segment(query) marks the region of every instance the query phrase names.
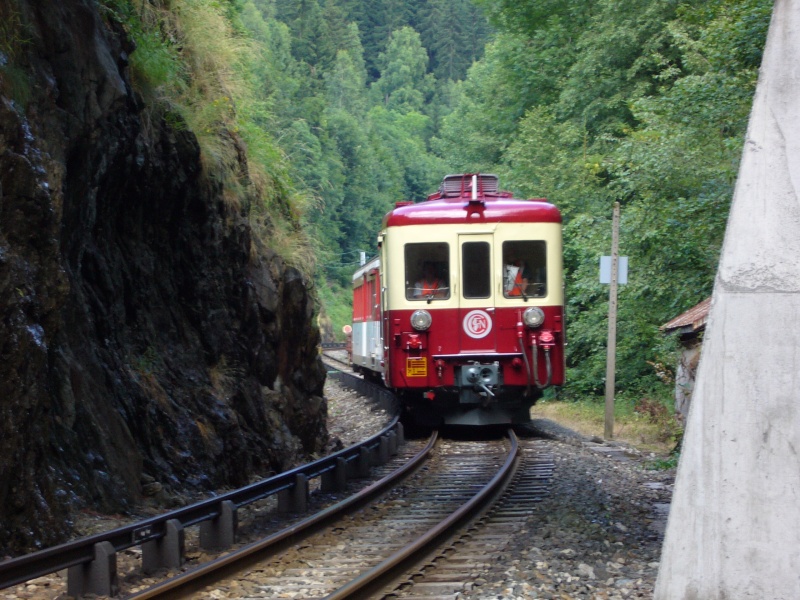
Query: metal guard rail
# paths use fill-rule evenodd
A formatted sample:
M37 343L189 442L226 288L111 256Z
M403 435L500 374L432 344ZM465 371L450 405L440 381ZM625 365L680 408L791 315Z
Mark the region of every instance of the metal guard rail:
M230 501L238 508L294 487L298 474L310 479L336 469L340 458L349 464L359 460L364 449L373 451L380 446L380 440L400 425L394 396L385 389L344 372L333 372L328 375L374 401L382 408L395 415L387 427L367 440L310 463L242 488L216 496L170 512L109 531L100 533L0 562L0 590L15 585L74 566L91 562L95 557L94 549L96 544L109 541L116 552L164 537L167 521L176 520L186 527L216 518L221 514L223 502Z

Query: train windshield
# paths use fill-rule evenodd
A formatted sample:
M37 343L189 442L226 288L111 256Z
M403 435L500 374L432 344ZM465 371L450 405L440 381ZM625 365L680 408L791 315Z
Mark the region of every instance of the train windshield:
M546 258L546 245L545 241L519 240L503 242L503 289L505 298L512 298L543 297L547 295Z
M447 243L435 242L431 243L414 243L405 245L405 272L406 300L425 300L446 299L450 297L450 291L448 267L449 263L449 247Z

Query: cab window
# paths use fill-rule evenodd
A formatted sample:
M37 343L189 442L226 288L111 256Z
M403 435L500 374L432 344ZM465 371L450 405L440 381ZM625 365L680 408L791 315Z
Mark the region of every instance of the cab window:
M448 267L449 263L449 244L438 242L422 243L406 244L404 253L405 265L406 300L429 300L446 299L450 297L450 291Z
M467 299L474 299L489 298L491 294L490 246L488 242L466 242L462 244L462 276L463 296Z
M538 240L515 240L503 242L503 293L506 298L514 298L543 297L547 295L546 259L546 242Z

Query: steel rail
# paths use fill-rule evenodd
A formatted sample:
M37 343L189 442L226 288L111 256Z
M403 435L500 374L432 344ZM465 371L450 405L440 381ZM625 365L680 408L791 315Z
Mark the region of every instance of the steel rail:
M196 503L191 505L109 531L96 534L0 562L0 589L9 587L74 566L91 562L95 558L94 550L96 543L109 542L117 552L166 536L166 522L175 519L185 528L220 516L223 502L231 501L237 508L265 498L294 486L297 475L303 475L310 479L336 469L339 459L343 459L348 463L359 461L363 450L376 451L380 446L380 439L398 427L399 421L396 404L390 392L347 373L339 372L334 375L347 386L355 388L395 415L391 422L381 431L364 441L330 455L264 480Z
M339 350L346 349L348 343L344 342L324 342L320 344L320 345L323 350Z
M373 598L377 588L385 584L386 580L408 566L416 556L427 551L431 545L447 535L477 512L483 508L496 493L508 483L513 475L517 461L519 443L512 429L508 433L511 445L506 461L492 479L474 496L449 516L416 540L409 543L379 564L328 595L322 600L342 600L350 598Z
M185 573L164 581L146 590L125 597L131 600L149 600L155 598L183 597L221 579L221 575L235 573L249 564L262 560L267 552L275 549L283 542L290 540L294 543L298 541L297 537L301 532L306 537L328 523L374 499L418 468L432 450L438 437L438 432L434 431L423 449L402 466L386 476L355 494L301 521L262 540L255 542Z

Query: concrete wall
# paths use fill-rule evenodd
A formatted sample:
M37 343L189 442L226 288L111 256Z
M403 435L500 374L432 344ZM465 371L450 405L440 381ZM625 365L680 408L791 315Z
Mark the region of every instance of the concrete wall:
M800 94L800 0L776 1L724 244L707 331L688 423L655 594L656 600L795 600L800 597L800 340Z

